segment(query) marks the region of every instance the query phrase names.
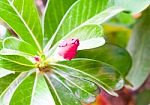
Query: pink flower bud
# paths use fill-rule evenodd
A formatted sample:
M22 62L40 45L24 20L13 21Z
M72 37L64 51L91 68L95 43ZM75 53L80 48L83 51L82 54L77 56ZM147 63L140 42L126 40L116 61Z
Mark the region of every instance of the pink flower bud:
M64 41L59 45L58 54L64 58L64 59L69 60L70 60L75 57L76 53L77 53L77 49L79 45L79 39L68 39Z
M37 62L41 61L40 60L40 57L38 56L34 56L34 60Z

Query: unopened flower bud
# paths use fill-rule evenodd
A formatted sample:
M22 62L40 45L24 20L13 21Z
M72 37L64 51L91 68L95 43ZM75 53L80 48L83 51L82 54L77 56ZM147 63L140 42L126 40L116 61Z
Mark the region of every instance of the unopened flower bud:
M75 57L76 53L77 53L77 49L79 45L79 39L68 39L66 40L61 43L60 44L58 50L58 54L64 58L64 59L69 60L70 60Z

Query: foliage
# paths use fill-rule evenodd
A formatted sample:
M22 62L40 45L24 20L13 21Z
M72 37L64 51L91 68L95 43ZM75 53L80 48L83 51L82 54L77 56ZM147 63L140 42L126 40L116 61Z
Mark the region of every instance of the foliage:
M131 66L131 60L130 56L126 50L115 45L107 44L101 47L101 41L104 34L103 27L100 25L124 10L134 13L141 11L149 5L150 1L148 0L143 1L141 0L104 0L67 0L48 0L44 15L41 24L41 21L37 9L33 0L0 0L0 18L11 27L18 36L18 38L12 37L8 37L0 41L0 73L5 74L0 76L0 104L3 105L69 105L81 105L81 103L90 103L95 101L95 97L100 93L100 88L102 88L110 94L116 96L115 90L117 90L123 87L125 78ZM57 48L60 42L69 38L76 38L81 41L80 50L77 55L72 61L60 60L59 57L55 58L57 54ZM33 58L37 55L40 59L40 62L36 62ZM136 8L131 8L134 3L136 3ZM91 46L85 46L89 44Z
M150 59L148 55L150 53L148 53L150 49L150 47L148 43L150 42L150 38L149 34L150 34L149 30L150 26L150 22L148 20L150 17L149 13L150 9L149 7L148 9L144 11L142 17L140 18L139 19L136 24L133 30L133 34L129 42L128 49L129 51L132 56L133 61L133 65L130 72L129 73L127 77L128 81L129 79L130 81L133 85L135 89L139 88L144 82L148 76L150 72L149 66L150 67L149 63Z

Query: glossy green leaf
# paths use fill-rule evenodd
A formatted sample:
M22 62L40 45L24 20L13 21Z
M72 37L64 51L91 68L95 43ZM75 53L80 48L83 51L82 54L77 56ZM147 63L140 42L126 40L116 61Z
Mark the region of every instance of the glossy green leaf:
M35 66L33 63L24 57L16 55L0 55L0 67L6 69L14 71L19 71L20 72L30 70L34 68Z
M81 40L79 41L83 41L88 39L102 37L103 33L103 28L101 26L95 25L87 25L85 26L84 26L80 28L75 31L72 32L65 36L64 37L63 39L73 38L77 38ZM85 36L86 34L86 38Z
M14 74L11 74L4 77L0 78L0 85L1 83L0 90L0 96L4 91L12 82L13 80L14 82L14 80L18 75L18 73Z
M8 75L14 73L12 74L16 73L14 71L10 71L2 68L0 68L0 78L1 78Z
M106 45L96 48L87 50L79 51L77 53L76 58L85 58L92 59L104 62L112 66L117 69L117 70L121 75L125 77L129 71L131 66L131 58L127 51L124 49L120 47L114 45L108 44L104 44Z
M35 77L35 73L29 76L25 79L22 81L22 82L17 88L14 93L12 97L9 105L30 105L32 94L34 83ZM18 101L18 96L20 98Z
M72 4L76 1L78 0L68 0L67 2L64 0L48 0L47 3L46 9L45 9L44 24L43 22L44 26L44 30L43 28L44 32L44 37L45 39L44 40L46 44L50 39L56 30L60 23L60 22L67 11Z
M16 50L20 51L28 55L34 56L37 55L37 51L35 50L33 46L23 41L13 37L8 37L10 38L5 39L3 43L3 48L7 49Z
M41 73L37 73L36 76L34 83L34 86L32 92L32 98L30 104L31 105L58 105L54 103L56 102L54 101L52 96L50 92L47 84L46 83L45 78L44 80L44 75ZM31 85L30 87L32 87Z
M58 75L56 76L68 87L75 96L76 97L82 102L85 103L92 103L96 101L96 96L99 95L100 91L99 87L94 83L85 79L78 78L76 77L70 76L63 72L60 72L60 70L56 70L55 68L54 72Z
M58 80L60 79L56 77L58 76L47 74L47 76L46 76L48 80L51 85L52 88L53 86L52 90L53 88L53 92L54 90L55 92L53 96L55 95L56 98L56 95L59 101L59 103L55 105L82 105L79 101L74 95L72 92L71 94L71 92L62 81L61 83L61 80Z
M51 64L53 65L61 70L65 72L69 75L69 74L75 76L86 79L92 81L96 83L105 90L109 93L113 95L117 95L112 91L118 89L116 88L116 84L120 81L120 77L117 72L117 70L110 65L107 64L100 61L88 59L83 58L85 59L75 59L68 62L66 61L59 62L59 64Z
M45 50L48 50L52 43L53 41L53 45L58 41L60 41L64 36L68 35L73 32L80 28L85 26L87 25L94 24L98 25L104 22L116 14L122 11L123 9L117 7L113 7L108 9L106 9L108 1L106 0L101 1L97 0L89 0L91 1L85 0L79 0L73 4L65 15L61 22L60 27L58 27L58 28L55 34L54 34L52 39L50 40L45 48ZM105 8L106 10L102 12ZM54 37L54 42L53 40Z
M149 55L150 47L149 45L150 41L150 32L149 30L150 26L150 22L149 20L150 16L149 11L150 13L150 8L148 8L143 14L143 15L137 22L134 28L132 37L131 37L128 47L128 49L131 55L133 60L133 64L131 69L127 77L127 80L131 82L136 89L140 87L144 82L148 76L150 72L150 64L149 66L150 59Z
M0 56L0 68L4 68L4 69L0 69L3 73L1 74L0 83L0 93L0 104L5 105L79 105L83 102L89 103L94 101L97 94L97 90L99 86L105 90L112 95L118 96L114 91L122 88L124 84L124 80L122 78L126 76L131 65L131 60L129 54L123 49L119 47L111 45L107 45L100 47L97 46L103 45L100 42L98 43L94 40L91 41L91 39L99 39L96 41L100 41L103 33L102 27L99 25L105 22L112 17L125 9L131 11L131 13L135 13L139 12L144 9L149 5L149 0L146 0L141 3L141 0L134 1L124 0L68 0L67 2L64 0L48 0L45 13L42 34L41 26L37 10L34 3L34 0L0 0L0 18L8 24L15 32L19 37L18 39L14 38L9 38L4 41L4 49L2 50L1 41L0 44L0 50L4 52ZM99 47L90 50L78 51L77 58L70 61L62 61L54 63L50 62L51 72L40 72L36 69L31 71L31 69L35 68L35 64L28 60L26 54L33 56L42 53L43 47L43 42L48 44L45 47L44 52L45 54L50 51L52 54L57 47L60 41L67 39L68 38L78 38L81 42L78 50L86 49L96 47ZM28 71L20 74L21 75L16 74L4 75L4 70L6 69L19 72ZM9 52L10 50L19 51L17 52ZM134 2L136 5L135 9L133 6ZM43 41L43 34L44 32L45 38ZM8 53L4 54L7 48L7 50ZM45 61L40 64L48 63ZM23 56L19 55L21 51ZM37 74L33 74L36 70ZM148 59L147 54L146 57Z
M3 78L1 78L3 82L0 82L4 84L1 86L3 90L1 90L2 93L0 95L0 103L3 105L11 105L9 104L12 97L14 93L17 88L27 77L31 75L32 72L24 72L26 73L21 73L18 77L17 75L19 74L12 75L14 74L10 75L9 75Z
M54 86L53 85L49 76L50 76L54 75L52 74L49 72L45 74L45 78L47 79L45 79L49 88L49 89L54 100L56 105L62 105L62 101L63 102L60 98ZM56 77L56 76L55 75L55 77Z
M43 38L41 26L37 10L35 6L35 4L33 0L1 0L0 3L0 18L6 22L21 38L22 39L27 42L34 46L34 47L38 49L38 51L39 51L43 50L41 49L43 45ZM12 18L7 18L10 17Z

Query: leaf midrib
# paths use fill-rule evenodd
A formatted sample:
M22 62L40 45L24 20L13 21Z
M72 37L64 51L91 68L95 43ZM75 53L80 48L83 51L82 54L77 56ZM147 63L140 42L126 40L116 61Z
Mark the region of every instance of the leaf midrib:
M0 56L1 59L4 59L11 62L21 65L29 67L35 67L35 65L29 65L19 62L6 58Z
M52 88L60 104L61 105L63 105L61 99L60 99L58 94L56 90L51 81L46 74L44 74L45 76Z
M56 63L58 64L54 63L52 65L56 66L54 65L62 67L69 68L76 71L88 76L93 79L100 82L101 84L100 84L103 89L106 90L102 85L101 85L102 83L105 87L108 87L106 88L112 90L109 86L101 81L90 75L86 73L81 71L78 69L65 65L60 64ZM98 82L97 84L99 84Z
M1 48L0 54L5 55L17 55L25 57L33 57L34 55L30 53L23 52L18 50L9 49L5 48L3 48L2 50ZM6 53L5 52L5 51L11 51ZM4 51L4 52L3 53L3 51Z
M64 76L60 73L54 70L54 74L55 73L59 75L64 78L72 84L83 91L93 96L95 96L95 95L87 91L73 82Z
M13 93L15 92L15 91L18 87L27 77L30 76L32 73L34 73L34 70L32 70L28 72L24 72L18 75L16 78L10 83L9 86L7 86L7 88L3 91L3 93L0 95L0 101L3 95L5 95L5 94L9 88L13 85L13 83L15 83L15 81L17 81L18 79L22 77L22 79L16 87ZM24 75L25 75L25 76ZM24 76L24 77L23 76Z
M13 4L14 3L9 0L7 0L10 5L14 10L24 24L27 29L31 35L38 48L41 53L42 51L42 49L39 43L33 33L30 29L29 27L23 18ZM24 1L25 0L23 0L23 1Z
M121 74L117 68L110 64L109 64L106 62L94 59L88 58L74 58L76 59L72 59L74 60L72 61L79 60L91 61L95 62L102 63L113 68L113 69L121 75Z
M54 40L56 35L57 35L58 32L61 27L61 26L64 21L66 17L72 9L80 0L77 0L67 11L60 22L54 34L53 34L51 39L49 40L44 49L44 52L47 52L51 46Z

